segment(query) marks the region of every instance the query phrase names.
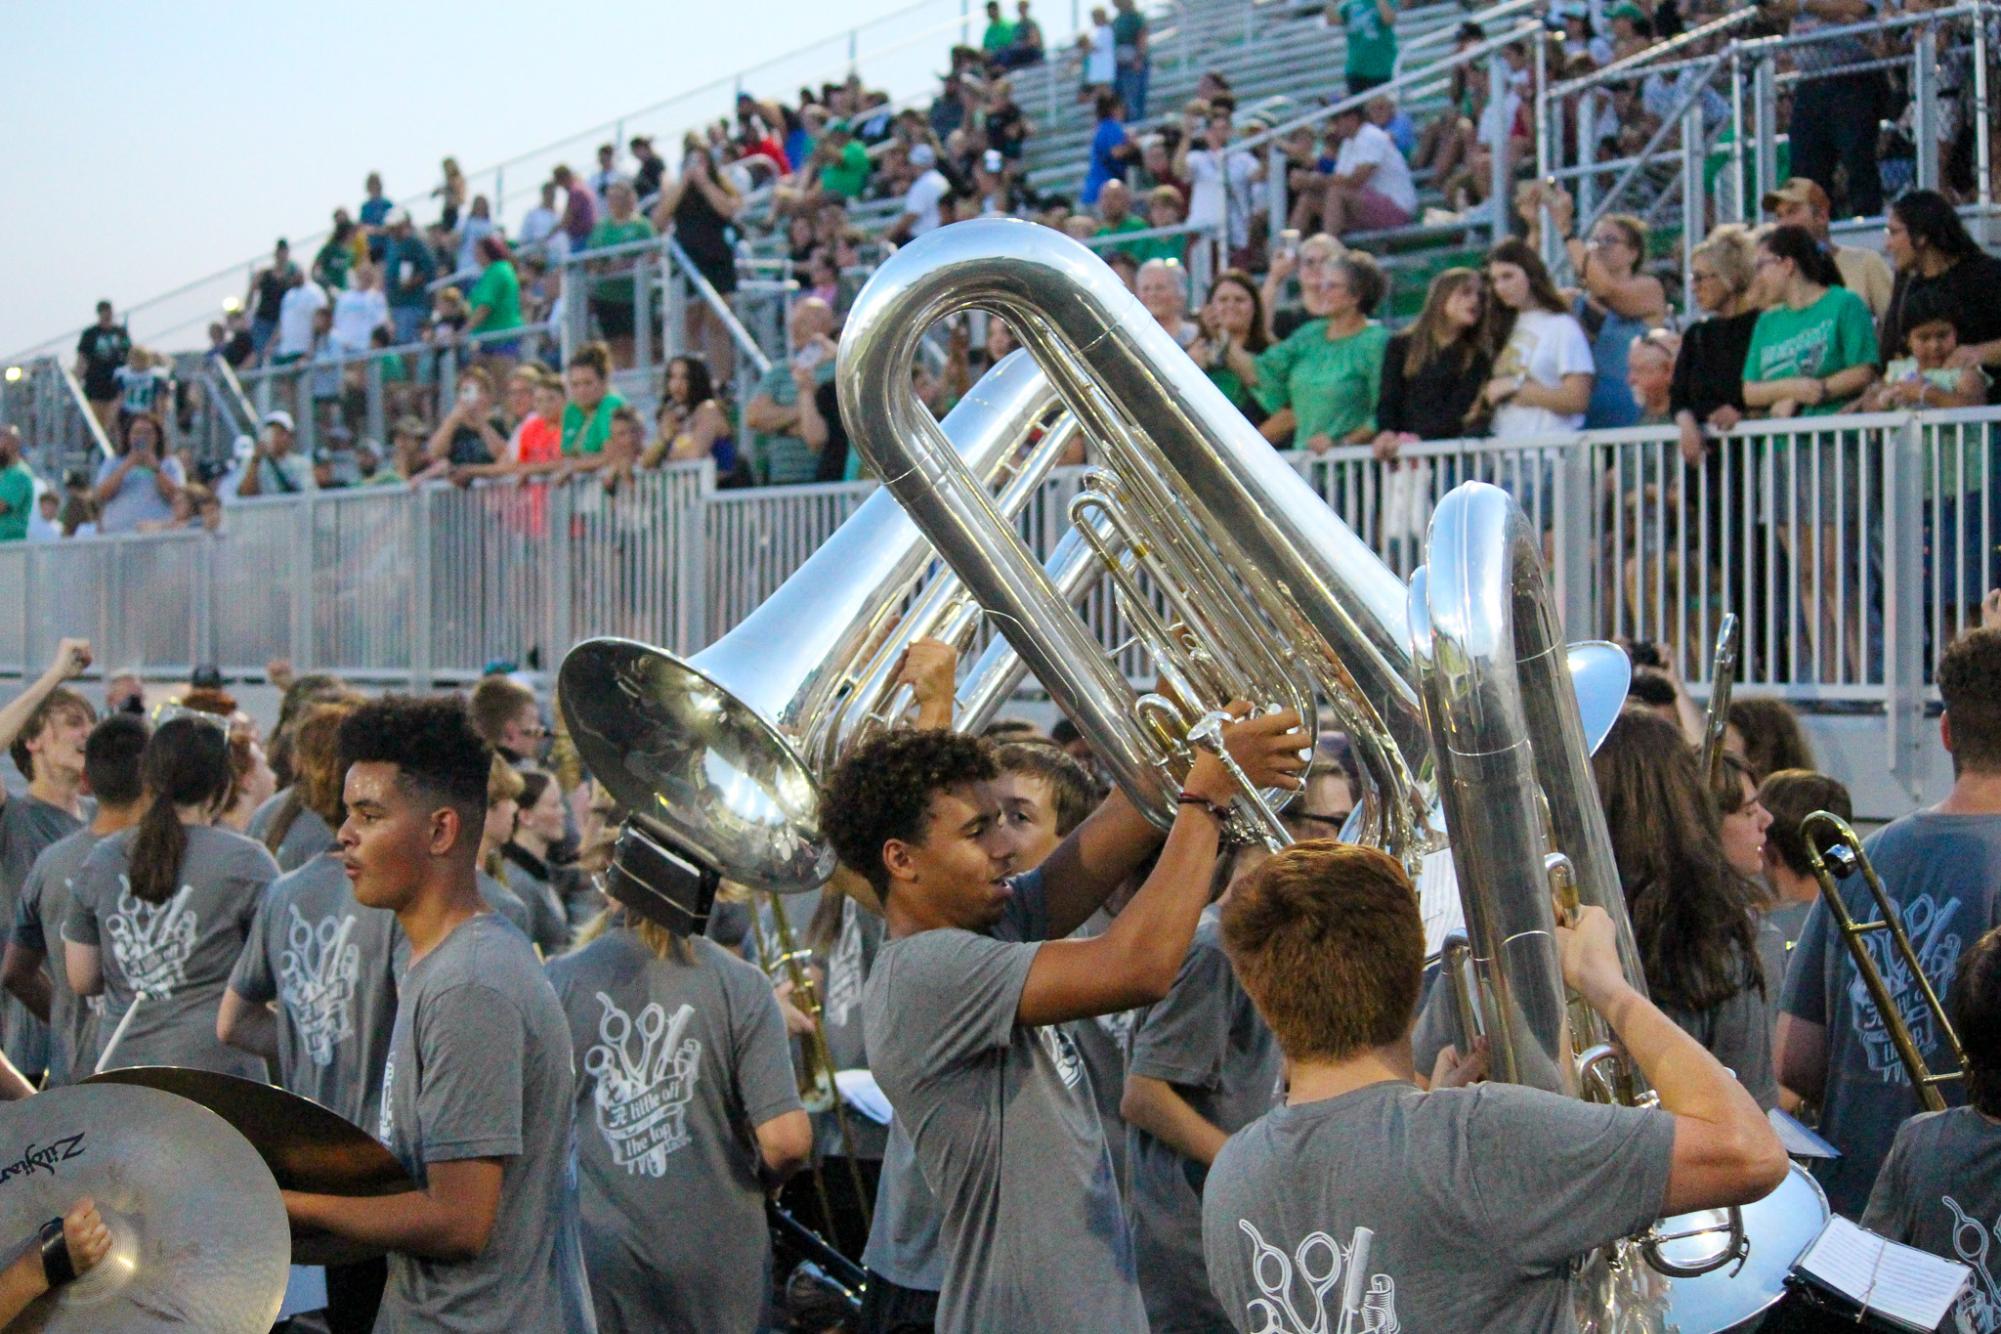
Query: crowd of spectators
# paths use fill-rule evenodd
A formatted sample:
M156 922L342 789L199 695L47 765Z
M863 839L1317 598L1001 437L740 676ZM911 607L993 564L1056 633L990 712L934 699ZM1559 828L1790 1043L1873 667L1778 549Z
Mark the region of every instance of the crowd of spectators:
M376 173L303 268L282 238L227 318L211 328L209 355L240 369L294 367L310 384L312 455L301 453L292 412L268 412L228 460L196 460L174 441L190 396L161 357L133 343L107 301L77 344L77 372L118 457L59 492L36 483L57 532L115 532L213 521L214 500L325 487L521 475L550 481L601 470L614 414L632 397L632 458L605 471L606 485L638 466L708 456L729 484L781 484L856 476L829 382L841 319L879 254L967 216L1018 214L1092 244L1272 443L1312 449L1367 442L1385 459L1411 439L1490 434L1499 438L1675 419L1693 462L1704 426L1729 424L1745 410L1809 411L1816 391L1663 401L1664 391L1743 347L1685 327L1709 311L1743 323L1788 297L1768 285L1721 293L1722 273L1740 276L1729 236L1699 248L1687 295L1636 216L1610 214L1579 236L1568 192L1521 178L1535 134L1529 46L1507 45L1497 71L1480 62L1452 70L1444 109L1421 125L1385 90L1398 62L1395 0L1336 0L1310 22L1342 30L1345 61L1333 114L1278 141L1284 232L1269 233L1264 136L1282 112L1242 110L1228 77L1208 72L1182 107L1149 119L1150 29L1132 0L1095 10L1073 53L1050 49L1027 1L991 2L979 44L956 47L929 107L899 107L855 76L780 100L740 94L733 114L686 136L677 172L644 134L600 146L589 174L559 164L510 236L452 158L443 161L429 222L390 201ZM1830 242L1832 217L1879 205L1887 174L1826 116L1790 143L1799 174L1762 202L1773 223L1802 229L1866 309L1877 346L1844 345L1841 354L1885 369L1907 349L1901 292L1931 286L1893 211L1887 254ZM1391 277L1369 258L1377 237L1418 223L1486 228L1500 205L1517 239L1495 248L1477 274L1441 272L1395 351L1382 323ZM1037 186L1025 172L1025 147L1037 130L1012 93L1014 70L1069 59L1096 122L1074 194ZM1571 77L1636 55L1716 15L1680 0L1613 5L1600 32L1577 0L1550 9L1558 72ZM795 285L783 357L758 378L740 375L731 319L743 254L769 245ZM634 250L669 232L715 299L686 301L686 328L668 331L653 302L654 346L680 350L665 369L633 377L638 321ZM1686 70L1607 85L1601 120L1564 131L1597 136L1601 158L1635 152L1692 88ZM1970 399L1986 390L1915 362L1888 384L1834 386L1869 406ZM947 366L925 388L942 413L986 363L988 339L978 325L946 336ZM579 301L593 342L561 370L548 361L565 300ZM1870 0L1808 0L1791 29L1809 33ZM1556 227L1576 287L1560 291L1543 265L1542 227ZM1959 332L1958 369L1991 358L1982 314ZM583 416L591 429L557 431L553 457L529 423ZM378 389L387 440L359 439ZM1513 197L1491 199L1497 143ZM1797 101L1817 107L1815 88L1852 75L1801 80ZM1958 162L1971 124L1946 116ZM1470 21L1455 36L1462 51L1486 38Z

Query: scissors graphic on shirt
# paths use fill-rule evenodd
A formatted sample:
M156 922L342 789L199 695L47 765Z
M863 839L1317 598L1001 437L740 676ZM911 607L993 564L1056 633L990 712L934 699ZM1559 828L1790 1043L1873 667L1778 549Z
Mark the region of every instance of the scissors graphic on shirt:
M2001 1329L2001 1289L1989 1267L1988 1258L1990 1235L1987 1225L1966 1213L1952 1196L1942 1196L1941 1200L1954 1215L1953 1248L1959 1259L1973 1269L1978 1287L1963 1294L1955 1310L1960 1329L1968 1334L1988 1334ZM1996 1223L1996 1233L2001 1235L2001 1223Z
M600 1042L592 1046L585 1059L585 1072L619 1090L640 1090L660 1083L675 1065L682 1038L694 1012L692 1006L683 1003L670 1021L657 1001L649 1003L641 1011L636 1023L603 992L596 996L604 1008L599 1025ZM634 1054L630 1046L635 1029L640 1039L640 1050Z
M1252 1240L1252 1275L1263 1296L1250 1302L1246 1311L1261 1321L1248 1334L1398 1334L1401 1328L1395 1310L1393 1281L1386 1275L1371 1275L1365 1294L1358 1277L1348 1283L1335 1313L1339 1323L1331 1323L1325 1297L1340 1281L1345 1268L1366 1267L1374 1233L1371 1229L1358 1226L1346 1251L1326 1232L1316 1231L1304 1238L1290 1255L1266 1241L1252 1222L1240 1220L1239 1227ZM1312 1303L1311 1319L1304 1317L1293 1299L1295 1273L1304 1281Z

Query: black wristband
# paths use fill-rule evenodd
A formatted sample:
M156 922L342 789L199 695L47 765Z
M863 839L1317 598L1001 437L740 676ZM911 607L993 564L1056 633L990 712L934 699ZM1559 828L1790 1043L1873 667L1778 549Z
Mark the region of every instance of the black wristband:
M1200 806L1219 821L1226 821L1229 813L1227 808L1219 805L1200 795L1184 790L1177 795L1177 805L1193 805Z
M39 1231L39 1245L44 1278L48 1288L52 1291L73 1281L77 1275L67 1244L63 1219L57 1216L44 1224Z

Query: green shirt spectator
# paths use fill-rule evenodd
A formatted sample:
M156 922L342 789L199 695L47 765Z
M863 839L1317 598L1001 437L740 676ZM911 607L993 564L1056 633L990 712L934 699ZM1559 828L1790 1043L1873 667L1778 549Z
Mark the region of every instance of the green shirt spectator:
M642 215L632 214L622 219L608 216L598 222L591 232L585 248L589 250L605 249L655 237L656 233L651 221ZM631 305L634 301L634 283L629 270L636 257L627 254L609 262L627 270L623 274L597 279L594 288L594 300L617 305Z
M561 452L566 459L601 454L609 440L613 415L626 404L623 398L615 392L608 392L588 417L579 405L573 402L565 405L561 426Z
M986 6L988 21L982 36L982 51L989 55L998 55L1016 44L1017 25L1002 16L999 4L991 3Z
M800 437L792 434L751 432L752 462L761 485L784 485L811 483L817 479L819 465L817 453ZM789 360L772 364L754 388L754 396L767 396L780 408L797 408L797 390ZM825 355L814 369L815 386L831 381L835 367L835 357Z
M351 241L337 235L322 245L315 258L312 269L314 279L330 290L343 290L347 288L354 255Z
M845 122L837 122L829 128L829 134L842 136L846 141L839 145L835 159L822 167L819 174L819 184L824 191L847 200L857 199L866 187L872 165L866 148L849 134Z
M1101 255L1110 250L1119 250L1142 262L1150 258L1179 258L1176 243L1183 238L1149 238L1144 240L1120 244L1099 249ZM1093 237L1104 237L1149 230L1147 222L1139 216L1129 213L1110 225L1100 224ZM1157 254L1155 248L1160 241L1167 241L1172 248L1169 253Z
M1755 383L1801 377L1823 379L1854 366L1873 365L1880 359L1873 320L1863 299L1845 287L1830 287L1812 304L1796 310L1782 304L1761 312L1754 328L1744 368L1744 380ZM1830 399L1817 403L1799 403L1800 415L1826 415L1840 411L1846 400Z
M469 304L475 311L484 306L488 312L474 332L491 333L514 329L521 325L520 288L518 275L512 262L504 259L488 263L469 295Z
M1390 335L1380 324L1370 322L1350 336L1329 341L1327 318L1310 320L1282 342L1257 355L1258 382L1255 398L1270 413L1290 406L1295 415L1294 442L1302 448L1319 435L1338 445L1357 430L1375 431L1375 416L1384 351Z
M0 542L22 541L26 537L29 519L35 503L34 478L27 465L16 459L0 468Z
M1340 13L1346 37L1345 77L1350 95L1394 78L1399 43L1394 29L1395 7L1391 0L1341 0Z

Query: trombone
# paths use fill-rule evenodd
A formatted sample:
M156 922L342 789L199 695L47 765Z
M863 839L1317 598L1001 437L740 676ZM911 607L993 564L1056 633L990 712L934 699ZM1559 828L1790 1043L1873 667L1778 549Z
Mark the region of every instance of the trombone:
M1879 1016L1925 1110L1942 1112L1947 1106L1940 1084L1963 1080L1967 1062L1964 1048L1934 987L1925 974L1897 909L1852 827L1835 813L1815 810L1801 821L1801 832L1820 891ZM1864 936L1886 932L1903 967L1908 970L1958 1069L1933 1073L1886 984L1882 969L1865 944ZM1857 922L1836 882L1859 869L1881 916L1877 921ZM1827 833L1825 847L1816 832Z

